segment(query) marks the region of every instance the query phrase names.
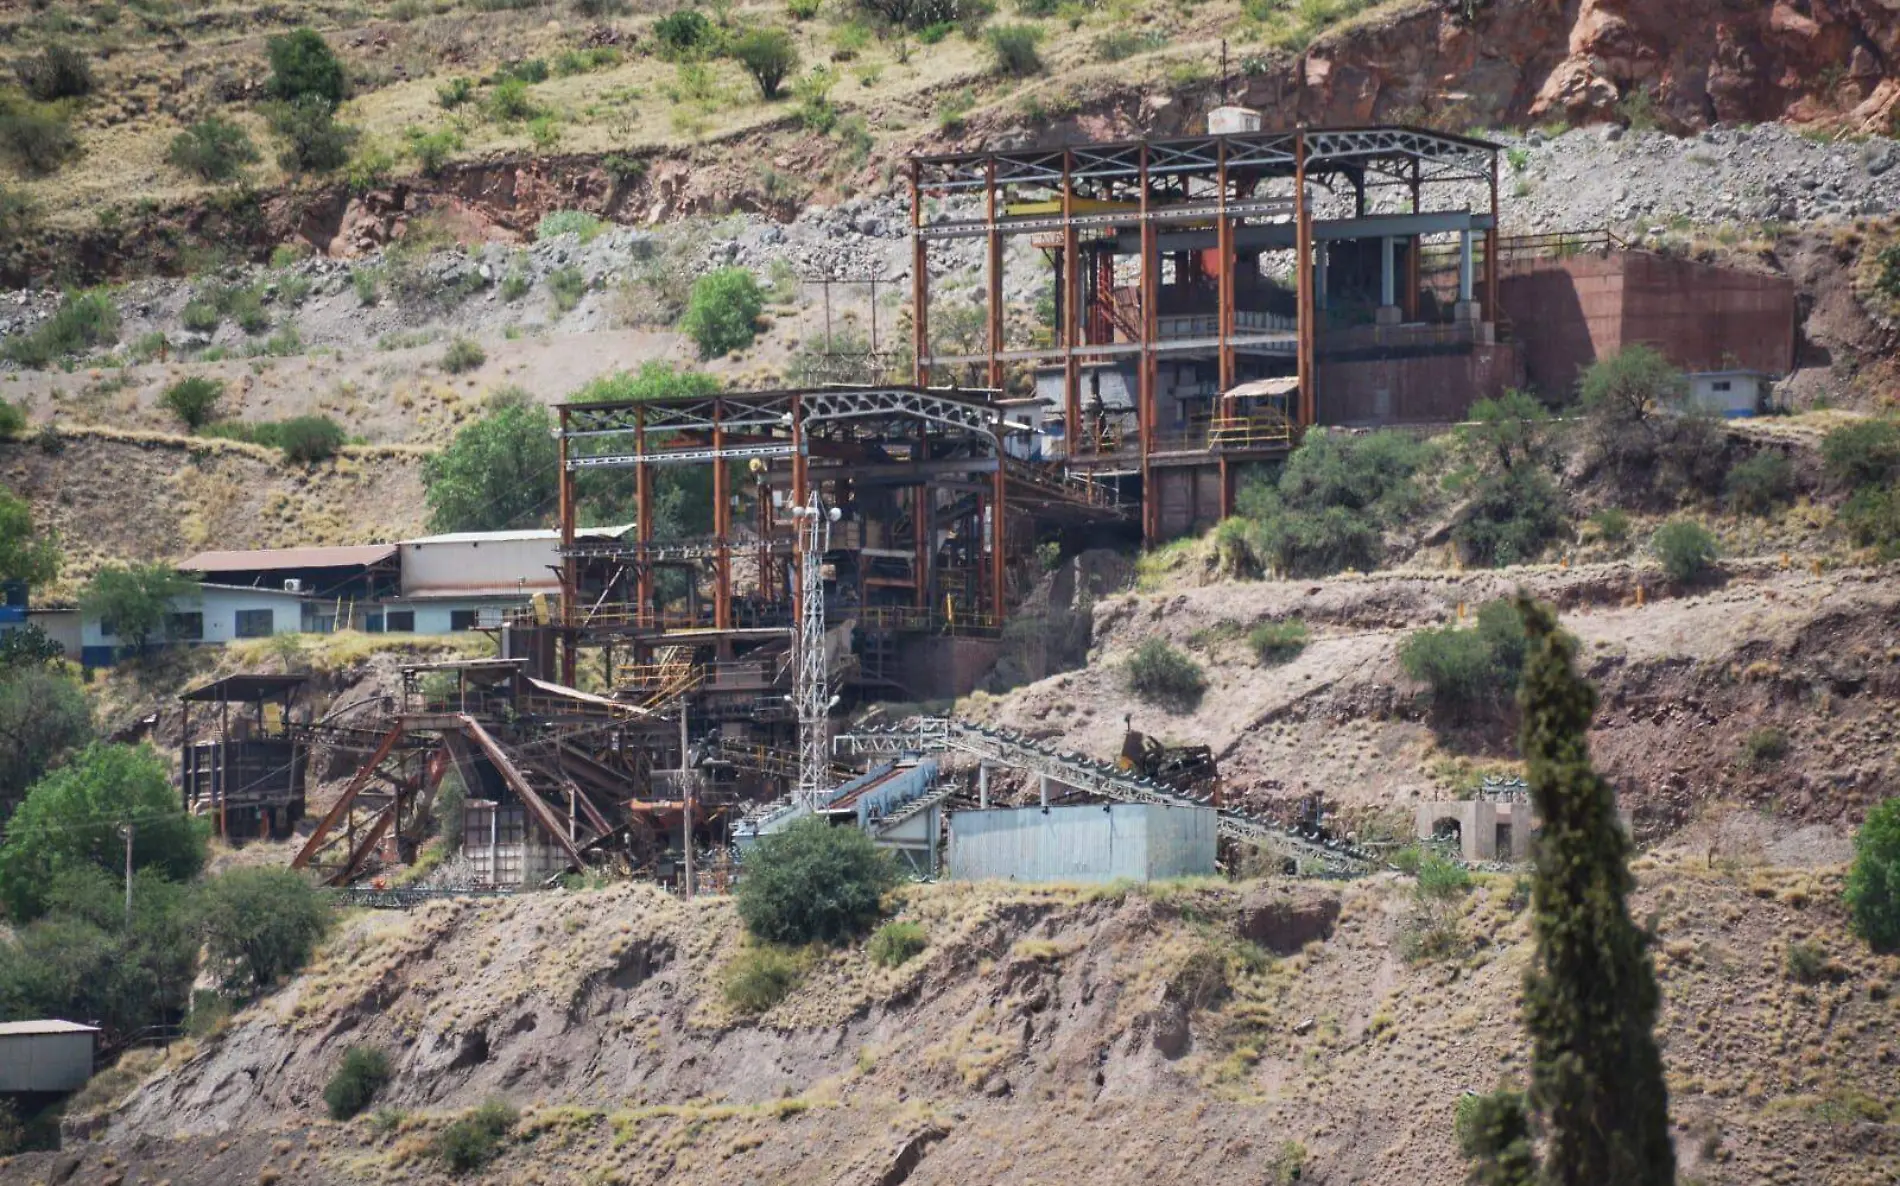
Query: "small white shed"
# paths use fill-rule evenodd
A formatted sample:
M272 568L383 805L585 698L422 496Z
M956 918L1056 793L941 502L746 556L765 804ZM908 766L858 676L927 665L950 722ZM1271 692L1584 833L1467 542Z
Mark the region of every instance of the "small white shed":
M96 1027L60 1020L36 1020L0 1024L0 1094L29 1093L59 1093L77 1091L92 1075Z
M1693 406L1711 415L1727 418L1753 417L1769 407L1774 379L1764 372L1749 370L1726 370L1722 371L1690 373L1688 377L1690 401Z

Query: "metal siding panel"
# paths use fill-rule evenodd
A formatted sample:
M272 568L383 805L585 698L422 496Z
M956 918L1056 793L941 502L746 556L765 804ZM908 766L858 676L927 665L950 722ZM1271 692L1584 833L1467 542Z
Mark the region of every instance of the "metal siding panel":
M94 1036L90 1033L18 1035L0 1038L0 1092L56 1092L77 1090L91 1077Z
M959 880L1073 881L1090 882L1213 873L1215 822L1211 808L1169 808L1139 804L1114 804L1051 808L1045 816L1040 807L958 812L952 817L949 874Z

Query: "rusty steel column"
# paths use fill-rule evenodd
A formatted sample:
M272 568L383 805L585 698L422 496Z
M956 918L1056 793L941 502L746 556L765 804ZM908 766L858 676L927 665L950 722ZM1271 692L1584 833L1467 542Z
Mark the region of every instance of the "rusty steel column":
M1141 316L1138 361L1138 401L1139 405L1142 496L1142 529L1144 546L1158 541L1158 499L1153 489L1151 460L1158 417L1156 408L1158 368L1155 347L1158 329L1158 262L1157 240L1150 205L1149 149L1145 140L1139 147L1138 175L1140 218L1140 292Z
M1492 225L1485 233L1485 301L1481 319L1495 324L1501 319L1498 306L1500 278L1498 253L1500 244L1498 154L1495 149L1491 152L1489 188Z
M1063 255L1059 306L1063 321L1058 338L1064 352L1064 393L1065 427L1070 458L1081 454L1081 416L1078 341L1079 311L1078 307L1079 245L1074 221L1073 154L1065 149L1063 156L1061 188Z
M563 407L559 412L558 468L559 520L561 556L561 584L559 618L563 682L573 687L577 661L574 629L578 619L579 596L577 563L572 553L576 531L576 494L573 477L569 467L569 411Z
M801 401L797 395L792 395L791 400L792 471L791 495L793 508L804 507L807 499L807 464L804 451L806 443ZM801 619L803 543L804 533L793 518L793 571L787 583L791 595L792 625L795 631Z
M1228 192L1227 141L1223 137L1217 144L1217 252L1219 270L1217 295L1218 343L1218 389L1216 401L1233 387L1235 379L1235 363L1232 339L1235 324L1234 245L1233 227L1228 212Z
M1404 301L1405 318L1407 322L1416 322L1419 317L1420 302L1422 237L1415 234L1408 239L1406 291ZM1421 213L1420 206L1422 199L1422 175L1420 162L1414 157L1409 182L1412 210L1413 214Z
M914 158L911 163L910 187L912 248L913 324L912 328L914 381L919 387L929 386L928 343L928 245L922 233L921 163Z
M921 480L911 488L914 556L914 607L920 611L929 609L929 566L931 551L930 545L932 534L929 518L931 511L931 494L927 477L923 477L922 466L928 459L928 443L927 426L919 423L916 456Z
M995 158L991 156L986 168L987 266L988 270L987 343L988 348L987 381L989 386L1000 390L1004 383L1003 364L998 356L1004 348L1004 309L1003 242L998 220L999 213Z
M722 455L724 447L723 402L715 400L713 411L712 443L715 454L713 480L713 521L715 540L715 628L723 630L733 627L730 540L730 470Z
M1316 379L1316 348L1314 284L1312 252L1311 219L1306 194L1306 141L1303 128L1295 136L1295 193L1297 293L1297 358L1299 385L1299 424L1310 427L1316 420L1316 401L1314 387Z
M1233 515L1234 504L1232 475L1228 459L1223 452L1218 461L1218 477L1219 483L1218 514L1220 519L1225 520Z
M652 504L653 499L651 467L646 464L645 433L646 412L645 408L635 408L636 497L637 515L636 525L637 567L635 621L652 612L655 586L650 547L653 527Z
M995 627L1001 629L1005 616L1006 579L1005 565L1006 529L1005 458L1001 425L994 430L996 465L992 483L992 541L991 592Z

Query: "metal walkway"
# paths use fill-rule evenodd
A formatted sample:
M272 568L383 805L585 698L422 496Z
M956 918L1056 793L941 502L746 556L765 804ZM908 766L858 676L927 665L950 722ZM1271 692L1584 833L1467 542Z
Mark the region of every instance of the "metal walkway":
M1163 784L1078 753L1055 751L1012 731L988 728L953 718L911 718L898 725L835 737L834 752L888 758L954 749L988 762L1041 776L1074 789L1125 802L1143 802L1179 806L1212 806L1210 798L1184 795ZM1383 866L1375 855L1343 842L1317 840L1267 820L1230 808L1218 808L1219 835L1282 855L1298 873L1337 877L1362 876Z

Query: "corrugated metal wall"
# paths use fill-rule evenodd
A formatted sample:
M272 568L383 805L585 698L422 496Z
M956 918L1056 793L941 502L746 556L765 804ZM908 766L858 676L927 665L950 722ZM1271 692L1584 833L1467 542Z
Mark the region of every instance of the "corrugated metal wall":
M92 1072L94 1035L90 1032L43 1034L17 1034L0 1037L0 1093L51 1092L76 1091L86 1083Z
M988 880L1105 882L1120 879L1143 880L1214 873L1217 819L1213 809L1130 804L1080 806L956 812L951 818L950 876L955 879Z

